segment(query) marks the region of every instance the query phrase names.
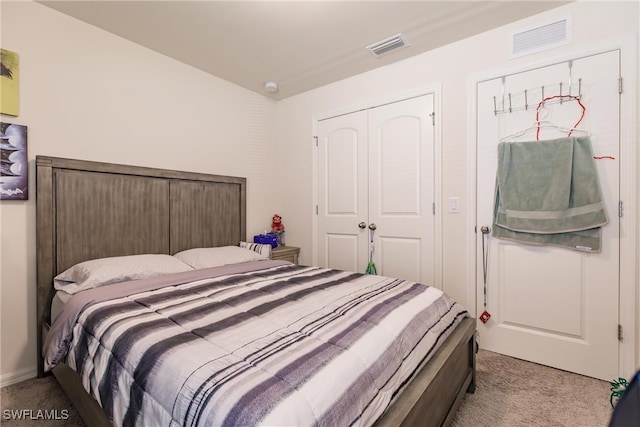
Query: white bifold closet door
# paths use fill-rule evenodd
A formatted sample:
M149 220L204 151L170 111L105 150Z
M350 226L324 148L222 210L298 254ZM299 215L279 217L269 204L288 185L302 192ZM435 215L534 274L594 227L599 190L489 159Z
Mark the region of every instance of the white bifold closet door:
M618 375L619 227L618 211L620 184L619 170L620 138L619 50L615 50L477 83L477 140L477 305L478 315L484 311L484 294L491 317L486 324L478 323L480 347L519 358L609 381ZM497 146L500 139L529 127L534 123L536 107L542 96L549 97L560 93L560 81L563 93L577 95L579 90L586 112L579 128L589 131L595 156L604 158L595 161L609 221L602 229L602 252L589 253L549 246L534 246L485 236L486 272L486 289L484 285L483 256L481 226L493 226L494 194L497 164ZM581 116L581 109L577 101L566 101L546 104L548 116L544 119L566 128L571 128ZM567 135L551 128L545 128L539 139L559 138ZM523 135L519 140L536 140L536 131ZM522 108L526 89L529 108ZM507 110L495 115L493 96L498 110ZM510 95L512 112L508 112Z
M365 272L371 247L378 274L431 284L435 281L434 196L434 126L432 120L434 105L433 93L324 120L318 121L318 208L318 220L317 253L320 266L360 272ZM372 244L369 226L375 227Z

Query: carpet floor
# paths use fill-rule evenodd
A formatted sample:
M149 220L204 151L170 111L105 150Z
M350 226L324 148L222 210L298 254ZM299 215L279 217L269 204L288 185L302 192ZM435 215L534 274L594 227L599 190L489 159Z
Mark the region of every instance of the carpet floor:
M612 410L610 402L610 383L487 351L480 350L477 356L476 366L477 372L476 393L466 395L452 423L452 427L604 427L608 425Z
M477 385L475 393L466 395L452 423L453 427L607 427L611 413L609 383L493 353L481 349L477 356ZM73 406L65 396L53 377L29 380L1 388L0 403L2 414L0 424L4 427L80 427L84 425ZM53 420L44 420L43 410L58 418ZM18 414L22 414L22 419L16 419Z

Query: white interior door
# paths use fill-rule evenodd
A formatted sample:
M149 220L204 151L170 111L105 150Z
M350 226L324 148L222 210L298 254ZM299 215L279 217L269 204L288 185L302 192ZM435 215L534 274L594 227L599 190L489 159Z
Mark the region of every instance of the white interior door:
M318 265L342 270L364 272L368 259L367 235L368 215L368 156L367 111L360 111L318 122L318 147L317 166L318 206L317 245ZM363 229L358 225L364 224Z
M413 98L324 120L318 122L317 180L318 186L318 224L317 253L319 266L364 272L369 259L370 239L370 225L374 227L374 260L378 274L431 284L435 284L434 175L434 94L428 94Z
M480 346L489 350L554 367L606 380L617 377L618 371L619 231L618 205L620 184L619 177L619 51L616 50L478 83L477 134L477 302L478 315L483 312L486 292L487 311L492 315L486 324L478 323ZM498 140L531 126L535 120L535 111L544 87L545 97L560 93L560 81L565 95L570 89L574 95L581 91L586 112L579 128L589 130L595 156L605 156L596 163L609 221L602 229L602 253L587 253L548 246L539 247L502 240L486 235L486 289L484 283L481 225L493 226L493 210ZM581 109L576 101L547 104L548 120L570 129L580 117ZM557 138L565 135L549 129L540 134L540 139ZM535 132L524 134L520 140L535 140ZM494 109L507 110L511 107L513 111L495 114ZM528 103L531 107L523 109L526 89Z
M432 119L434 108L433 94L419 97L374 108L369 111L369 222L376 225L374 244L374 260L379 274L433 285L435 281L434 196L434 127Z

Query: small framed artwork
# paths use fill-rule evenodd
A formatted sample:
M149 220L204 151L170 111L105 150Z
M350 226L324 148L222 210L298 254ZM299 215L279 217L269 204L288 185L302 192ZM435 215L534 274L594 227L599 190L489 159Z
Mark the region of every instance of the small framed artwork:
M0 122L0 200L28 200L28 168L27 145L27 127L22 125Z
M0 113L13 116L19 116L19 57L17 53L4 49L0 49Z

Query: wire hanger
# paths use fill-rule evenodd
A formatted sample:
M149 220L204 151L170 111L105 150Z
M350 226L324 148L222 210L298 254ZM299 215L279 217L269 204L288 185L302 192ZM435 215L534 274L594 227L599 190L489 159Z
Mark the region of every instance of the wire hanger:
M567 133L567 136L571 136L575 132L583 132L586 136L590 136L590 132L580 129L576 129L585 116L586 108L581 102L580 97L571 95L555 95L543 99L538 105L536 111L536 120L532 125L527 128L510 135L504 137L500 139L500 142L506 142L511 139L520 137L531 131L536 130L536 140L539 140L540 132L540 128L552 128L557 130L562 133ZM544 105L547 101L552 100L557 98L564 99L568 98L576 100L582 111L579 120L574 124L572 128L568 128L560 126L544 119L548 115L548 111Z

